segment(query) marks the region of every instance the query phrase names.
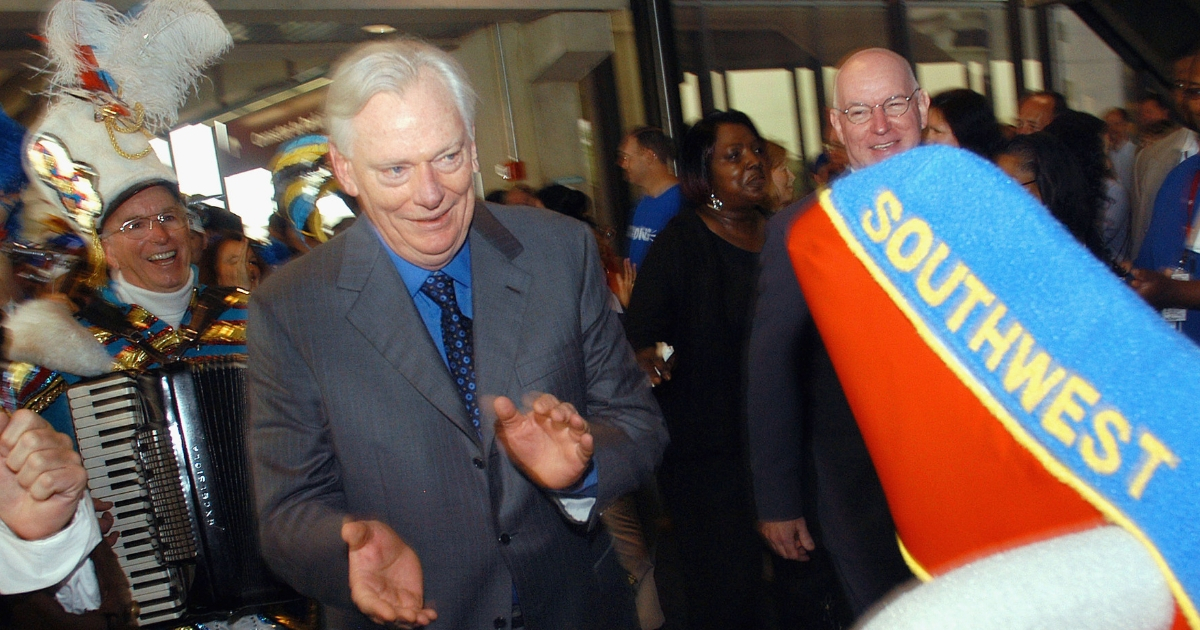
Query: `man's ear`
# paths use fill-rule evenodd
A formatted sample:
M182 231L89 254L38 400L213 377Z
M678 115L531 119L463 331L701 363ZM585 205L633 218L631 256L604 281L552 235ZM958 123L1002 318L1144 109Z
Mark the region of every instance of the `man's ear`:
M928 113L931 101L931 99L927 92L923 89L920 89L918 97L918 109L920 126L923 131L926 128L928 123Z
M107 266L110 271L118 271L120 268L116 258L110 251L110 243L111 239L102 239L100 242Z
M330 163L335 176L343 191L352 196L358 196L358 185L352 167L348 158L338 150L334 144L330 141L329 146L329 151Z
M841 113L836 109L831 107L828 111L830 125L832 126L839 141L844 145L845 141L843 134L841 123L841 117L837 114Z

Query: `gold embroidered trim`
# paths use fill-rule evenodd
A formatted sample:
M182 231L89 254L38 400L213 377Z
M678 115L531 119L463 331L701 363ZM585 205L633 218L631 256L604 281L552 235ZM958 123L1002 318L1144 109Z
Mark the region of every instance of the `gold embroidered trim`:
M149 356L142 350L132 345L125 348L114 357L114 370L134 370L139 369L149 362Z
M169 327L149 341L151 347L158 351L168 355L174 352L185 340L182 334L177 330Z
M90 331L94 338L102 345L107 345L116 335L110 331L104 329L96 326L92 326Z
M67 386L65 379L61 376L55 376L47 387L37 394L33 396L25 403L24 408L32 411L36 413L41 413L47 408L66 390Z
M250 293L240 288L229 293L224 299L225 304L232 308L244 308L248 305Z
M7 369L10 375L10 381L15 384L22 383L29 379L30 375L36 371L36 366L30 363L22 362L13 362L8 364Z
M139 305L132 305L127 317L127 321L136 327L143 330L147 329L152 326L157 319L154 315Z
M201 343L206 344L218 343L225 344L244 344L246 340L245 324L241 323L219 321L213 323L207 330L203 332L200 338Z

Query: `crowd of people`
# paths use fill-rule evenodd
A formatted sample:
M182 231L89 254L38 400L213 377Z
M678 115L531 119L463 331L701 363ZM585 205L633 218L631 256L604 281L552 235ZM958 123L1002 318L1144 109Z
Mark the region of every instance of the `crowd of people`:
M402 38L356 47L332 71L325 113L329 135L287 143L274 163L279 211L271 218L269 244L251 243L235 215L180 198L174 173L159 163L129 158L149 144L141 132L116 138L87 101L59 95L41 125L18 137L29 171L2 192L24 195L23 227L12 228L16 265L0 267L8 308L0 433L0 622L20 627L130 627L135 616L112 558L112 505L90 500L64 391L100 373L230 357L247 360L250 459L263 559L284 582L321 605L325 627L413 626L519 628L847 628L913 574L902 556L883 490L784 247L803 195L925 143L956 146L998 166L1046 208L1078 242L1195 341L1200 336L1200 294L1191 228L1200 173L1200 55L1178 61L1173 103L1155 95L1100 118L1072 110L1052 91L1025 95L1014 127L999 123L986 97L965 88L931 95L920 87L907 60L883 48L857 51L840 64L821 158L798 174L785 151L740 111L711 111L675 141L655 127L634 128L618 147L617 164L642 194L623 238L596 221L587 195L568 186L514 187L474 198L476 97L461 65L432 45ZM314 206L321 194L345 195L359 219L327 230ZM209 623L275 628L261 609ZM100 175L93 189L66 172L85 166ZM141 95L134 90L104 97L130 108ZM34 154L60 162L39 169Z

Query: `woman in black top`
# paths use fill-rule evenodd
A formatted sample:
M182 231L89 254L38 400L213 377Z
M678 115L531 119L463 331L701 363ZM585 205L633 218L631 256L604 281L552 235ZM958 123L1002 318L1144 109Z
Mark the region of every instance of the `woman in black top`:
M660 488L679 543L690 628L756 628L762 584L762 546L756 534L744 435L743 376L758 254L763 246L769 185L765 144L750 119L737 111L711 113L688 131L681 144L681 187L688 204L657 236L642 266L627 313L626 327L640 364L654 383L671 437L659 475ZM658 351L660 341L674 348L674 354L665 361Z

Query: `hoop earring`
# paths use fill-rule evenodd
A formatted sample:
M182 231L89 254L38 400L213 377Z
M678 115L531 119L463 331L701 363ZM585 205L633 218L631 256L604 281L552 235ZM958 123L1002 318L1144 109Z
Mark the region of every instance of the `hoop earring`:
M706 205L706 206L714 211L719 212L723 209L723 203L714 193L710 193L710 197Z

